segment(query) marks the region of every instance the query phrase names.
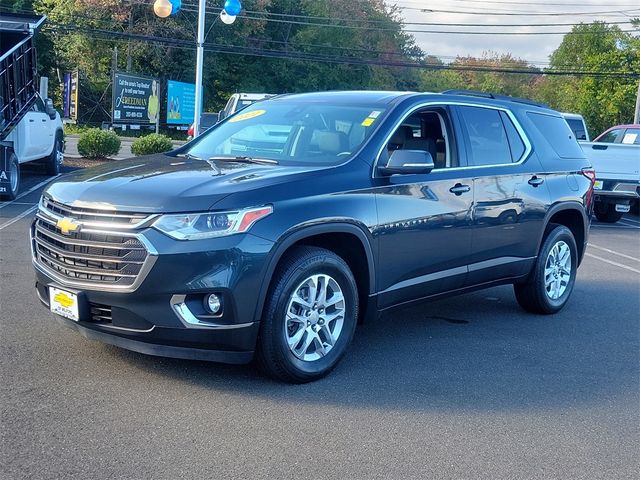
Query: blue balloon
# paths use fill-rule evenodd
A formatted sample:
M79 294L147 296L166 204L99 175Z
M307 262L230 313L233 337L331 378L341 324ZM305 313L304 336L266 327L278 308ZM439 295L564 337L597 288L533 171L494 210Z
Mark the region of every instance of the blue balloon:
M239 0L226 0L224 4L224 9L228 15L233 16L237 16L241 11L242 6Z
M171 15L175 15L176 14L180 11L182 4L182 0L169 0L170 4L171 2L172 8Z

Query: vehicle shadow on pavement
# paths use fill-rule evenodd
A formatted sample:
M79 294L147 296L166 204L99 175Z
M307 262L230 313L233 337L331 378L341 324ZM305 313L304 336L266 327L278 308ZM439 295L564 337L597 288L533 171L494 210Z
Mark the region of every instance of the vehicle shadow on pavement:
M501 287L404 309L384 316L379 320L359 327L347 355L329 376L317 382L303 385L287 385L263 377L254 366L231 366L192 361L154 358L107 346L111 354L154 374L166 376L216 392L265 397L284 403L306 403L392 410L510 410L553 409L560 405L601 402L605 398L639 390L638 361L638 299L629 301L628 291L611 281L593 280L579 283L568 306L557 316L541 316L525 313L516 304L511 287ZM610 305L621 305L620 311L605 318L598 312L598 300L605 295Z

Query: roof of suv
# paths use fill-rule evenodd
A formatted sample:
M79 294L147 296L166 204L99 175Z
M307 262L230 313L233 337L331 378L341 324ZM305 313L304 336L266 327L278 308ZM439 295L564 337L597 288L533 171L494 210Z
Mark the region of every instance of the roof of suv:
M294 98L304 102L318 102L331 100L335 101L353 103L373 103L383 105L388 105L402 98L417 97L428 98L432 96L434 100L447 101L472 101L479 104L509 106L517 105L535 110L554 111L549 106L525 99L488 93L462 90L449 90L441 93L427 92L395 91L330 91L280 95L270 100L275 101Z

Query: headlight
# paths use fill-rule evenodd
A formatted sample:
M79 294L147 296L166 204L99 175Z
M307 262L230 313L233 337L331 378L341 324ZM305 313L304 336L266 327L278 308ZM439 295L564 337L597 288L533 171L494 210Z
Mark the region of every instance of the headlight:
M211 238L246 232L255 222L271 214L273 210L272 206L245 209L237 211L172 214L163 215L153 224L154 228L178 240L194 240Z

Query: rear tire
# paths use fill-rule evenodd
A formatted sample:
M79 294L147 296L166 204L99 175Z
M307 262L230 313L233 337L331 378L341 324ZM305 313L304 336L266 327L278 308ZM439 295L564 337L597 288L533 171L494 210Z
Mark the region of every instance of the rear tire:
M346 262L336 254L326 249L314 247L297 247L290 252L274 274L262 318L257 346L256 359L261 369L270 376L291 383L304 383L321 378L332 370L344 354L353 336L357 322L358 306L358 295L356 281Z
M8 185L8 191L0 195L2 199L11 201L15 199L18 193L20 184L20 165L17 157L14 152L11 151L7 165L9 172L9 177L10 181Z
M63 137L62 133L58 132L54 143L53 149L50 155L44 159L45 163L46 173L51 176L57 175L60 173L63 160Z
M566 226L558 225L549 232L542 245L534 267L529 277L525 283L515 284L514 289L516 298L521 307L529 312L541 314L552 314L561 310L567 302L574 287L578 262L578 253L576 243L572 233Z
M596 203L594 210L595 215L598 221L605 223L615 223L621 219L624 213L615 211L615 204Z

